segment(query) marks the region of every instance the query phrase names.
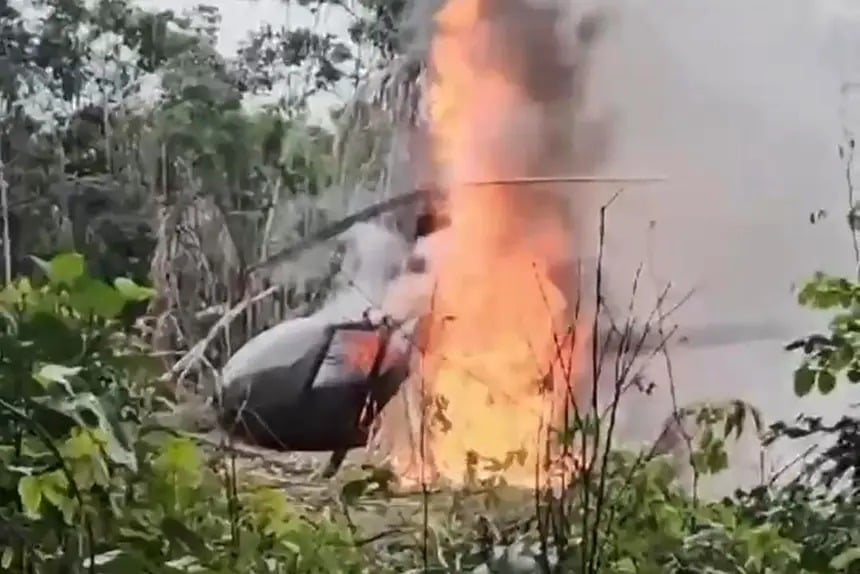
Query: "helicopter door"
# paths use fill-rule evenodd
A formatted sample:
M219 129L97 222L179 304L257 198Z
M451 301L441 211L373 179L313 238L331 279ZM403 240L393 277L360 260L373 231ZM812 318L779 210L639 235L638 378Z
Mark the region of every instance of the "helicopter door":
M370 375L376 358L383 349L381 329L377 327L357 325L359 326L335 327L335 328L321 364L311 384L311 388L318 388L349 384L364 383Z

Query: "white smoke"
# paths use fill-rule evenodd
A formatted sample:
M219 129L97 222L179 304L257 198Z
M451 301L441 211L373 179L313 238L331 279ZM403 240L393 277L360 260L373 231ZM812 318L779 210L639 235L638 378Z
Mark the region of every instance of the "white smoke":
M285 321L257 335L240 348L230 359L222 371L222 381L225 386L242 376L278 366L291 365L302 358L324 339L326 328L334 324L361 321L365 315L378 316L383 305L390 281L400 270L407 253L407 246L402 237L381 226L359 222L342 235L345 251L340 271L336 278L336 285L319 310L306 317Z
M698 291L673 317L679 327L729 323L784 324L786 341L768 341L694 350L673 349L671 355L679 402L743 398L760 407L768 421L793 417L801 410L837 417L849 401L845 391L820 400L794 398L790 376L799 358L782 350L784 342L822 327L822 318L799 308L792 287L818 270L851 274L853 257L846 217L848 200L843 167L836 150L843 137L842 85L847 62L834 58L830 19L819 4L795 0L728 0L719 2L619 0L611 4L612 19L594 61L588 101L614 117L613 147L606 168L613 172L658 172L670 178L664 185L627 189L608 212L605 263L615 298L627 297L636 265L647 264L638 300L642 315L654 305L656 293L671 281L678 298L691 288ZM637 398L626 405L622 431L631 437L653 437L670 407L665 369L657 362L650 373L661 386L654 399ZM713 487L721 489L758 480L759 454L747 451L734 470ZM790 456L796 448L770 454L766 467ZM824 209L829 216L812 226L808 215ZM583 215L596 238L596 215Z
M784 340L744 341L744 329L737 331L738 343L694 350L675 345L670 353L679 404L702 400L744 399L761 408L767 422L794 417L800 410L838 416L848 401L846 392L819 399L795 399L790 378L799 358L782 350L785 342L824 326L826 318L799 308L793 288L818 270L851 274L853 257L845 216L848 202L843 166L836 151L848 122L860 119L860 111L852 111L841 86L860 77L860 17L833 2L794 0L728 0L704 4L693 0L614 0L591 3L608 12L608 24L589 65L585 103L577 110L578 118L612 118L612 130L599 171L625 175L666 175L665 184L627 188L608 211L604 261L611 305L625 307L637 266L645 264L636 300L636 314L643 320L668 282L673 283L671 306L693 288L695 295L672 316L680 331L737 324L782 329ZM660 385L654 397L631 397L623 407L620 433L628 439L653 440L671 408L667 369L658 356L647 373ZM597 207L607 202L617 188L598 186L570 191L579 194L575 203L581 243L570 250L597 254ZM717 492L758 481L762 468L753 440L735 454L735 467L710 486ZM432 14L439 1L417 3L408 31L418 54L426 51ZM789 444L767 456L764 472L795 454L801 446ZM808 216L821 209L828 215L813 226ZM593 160L570 169L594 168ZM578 13L588 7L578 2Z

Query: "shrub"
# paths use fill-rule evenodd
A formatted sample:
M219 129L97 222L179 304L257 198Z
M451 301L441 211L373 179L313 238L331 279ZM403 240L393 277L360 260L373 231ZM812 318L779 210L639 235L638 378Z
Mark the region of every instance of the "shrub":
M62 253L49 262L37 261L45 276L39 285L23 277L0 291L0 542L0 570L41 573L60 572L282 572L313 573L366 571L367 561L353 543L348 531L326 518L311 523L307 514L276 490L242 483L221 464L211 464L192 439L155 425L153 415L170 405L151 383L159 367L135 332L118 319L128 303L147 300L152 290L120 277L111 285L87 275L82 256Z

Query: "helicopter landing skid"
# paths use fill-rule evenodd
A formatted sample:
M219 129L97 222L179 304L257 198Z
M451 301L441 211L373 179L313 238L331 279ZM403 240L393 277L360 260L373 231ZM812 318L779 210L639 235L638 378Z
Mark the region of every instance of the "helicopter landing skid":
M345 449L339 449L332 452L331 456L327 465L321 475L322 478L332 478L338 471L343 464L348 451Z

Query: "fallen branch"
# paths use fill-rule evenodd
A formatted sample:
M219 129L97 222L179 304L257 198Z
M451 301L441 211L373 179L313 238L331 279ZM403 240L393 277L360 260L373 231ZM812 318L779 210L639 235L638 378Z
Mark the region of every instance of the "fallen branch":
M270 296L279 290L280 286L274 285L251 297L247 297L222 316L210 329L206 337L198 342L161 377L158 381L165 382L178 375L181 380L194 364L200 361L208 347L221 331L228 325L249 306Z

